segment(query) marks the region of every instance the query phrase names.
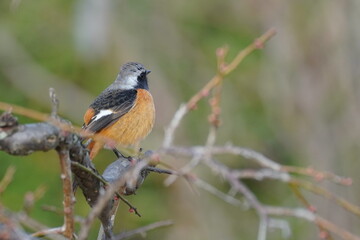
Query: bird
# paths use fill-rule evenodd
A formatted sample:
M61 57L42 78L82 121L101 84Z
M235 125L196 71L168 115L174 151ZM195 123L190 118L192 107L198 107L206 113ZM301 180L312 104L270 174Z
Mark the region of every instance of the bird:
M149 90L147 75L152 71L146 69L141 63L135 62L128 62L121 66L120 70L114 82L103 91L100 94L89 106L84 115L84 120L83 129L91 140L87 147L90 152L90 159L92 160L104 146L110 147L119 157L117 147L124 147L135 146L149 134L154 126L155 116L155 108L153 98Z

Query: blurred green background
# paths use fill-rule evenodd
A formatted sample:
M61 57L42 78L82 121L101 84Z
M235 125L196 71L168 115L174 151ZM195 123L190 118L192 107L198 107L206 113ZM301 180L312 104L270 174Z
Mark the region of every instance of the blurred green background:
M46 0L29 1L15 0L2 0L0 4L0 100L45 112L49 111L48 89L55 86L60 102L60 114L78 126L82 125L82 115L94 97L113 81L121 64L130 61L139 61L152 71L150 75L150 88L156 104L157 118L154 130L142 145L146 149L158 149L161 145L165 127L180 104L186 101L214 75L216 68L215 49L226 44L230 47L229 60L240 50L272 26L279 32L263 49L248 57L235 72L226 79L222 103L222 122L216 144L222 145L229 142L254 149L283 164L313 167L353 178L354 184L350 187L340 187L333 184L322 185L356 204L360 204L359 174L360 120L360 31L358 25L360 13L360 2L356 0L338 1L225 0L169 1L162 0L142 1L78 0L74 1ZM156 230L148 234L148 239L256 239L258 224L256 214L227 204L203 191L194 192L182 179L167 189L163 184L164 177L152 174L135 196L128 198L139 208L143 218L128 213L127 207L121 206L117 217L116 232L141 226L158 220L173 219L176 223L172 227ZM62 194L57 156L54 152L33 154L26 157L12 157L0 151L0 177L9 165L15 165L17 170L14 180L0 200L13 211L21 209L25 192L34 190L40 185L48 186L46 194L35 206L31 216L54 228L62 223L62 217L40 209L43 204L62 207ZM207 117L209 109L206 99L200 103L198 110L187 116L178 132L175 144L188 146L204 144L208 131ZM273 181L262 182L248 181L250 187L264 203L291 207L299 205L286 185ZM323 215L354 233L360 234L359 220L331 203L309 194L309 198ZM289 219L293 233L291 239L317 239L317 227L301 220ZM94 163L101 170L114 159L113 153L104 150ZM206 171L199 171L203 178L227 192L228 186ZM228 157L219 159L233 168L247 167L247 163L241 159ZM78 191L76 209L78 215L85 216L89 209ZM267 239L281 239L280 231L272 231ZM184 160L168 159L173 164L179 167L185 164ZM91 239L95 239L98 228L94 227ZM22 122L32 122L33 120L20 117Z

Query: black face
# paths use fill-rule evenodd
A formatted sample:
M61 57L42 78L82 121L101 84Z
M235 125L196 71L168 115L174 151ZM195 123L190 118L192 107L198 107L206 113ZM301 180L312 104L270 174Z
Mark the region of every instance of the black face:
M144 89L149 90L147 76L148 73L145 71L144 71L138 76L137 80L137 84L136 88Z

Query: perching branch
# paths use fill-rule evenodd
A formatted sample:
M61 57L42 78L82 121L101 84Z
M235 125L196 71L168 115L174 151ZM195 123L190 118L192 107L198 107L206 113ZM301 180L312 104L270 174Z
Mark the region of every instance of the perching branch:
M82 145L80 137L73 133L66 131L71 128L66 126L65 130L58 127L63 125L54 125L50 122L46 122L31 124L19 125L16 118L12 116L8 111L0 116L0 122L1 126L0 131L0 148L10 154L15 155L26 155L36 151L47 151L54 149L58 151L61 164L62 177L64 188L64 208L65 224L63 228L45 229L40 231L35 235L49 233L59 233L70 239L73 235L74 218L72 209L74 198L72 194L70 171L74 174L76 181L81 189L87 201L92 208L97 204L99 198L103 203L92 216L99 218L103 224L108 240L112 235L112 224L111 217L115 214L113 209L114 203L113 198L106 201L102 194L105 190L105 186L99 178L99 174L94 167L89 158L87 149ZM140 171L137 178L127 179L123 177L135 166L131 166L128 159L120 159L109 166L103 177L109 181L114 181L121 178L121 184L114 186L122 193L129 194L133 194L142 183L147 175ZM2 182L0 186L7 186L10 172ZM129 165L119 164L121 160ZM133 179L137 179L135 185L132 183ZM70 161L77 163L70 166ZM137 213L136 207L131 207ZM92 221L87 221L89 227ZM61 119L56 119L56 121L61 121ZM86 238L88 236L82 235Z

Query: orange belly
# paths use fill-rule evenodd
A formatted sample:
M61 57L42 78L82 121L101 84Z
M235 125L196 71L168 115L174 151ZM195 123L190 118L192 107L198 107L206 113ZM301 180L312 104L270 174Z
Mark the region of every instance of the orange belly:
M137 89L137 97L135 101L134 107L117 121L111 125L105 128L96 134L111 142L111 145L122 146L128 146L138 144L142 140L149 134L153 127L155 118L155 110L152 96L147 90L143 89ZM103 146L104 146L105 142L101 141L94 141L89 145L90 153L90 157L92 160Z

